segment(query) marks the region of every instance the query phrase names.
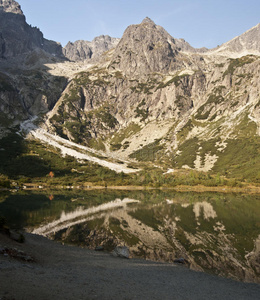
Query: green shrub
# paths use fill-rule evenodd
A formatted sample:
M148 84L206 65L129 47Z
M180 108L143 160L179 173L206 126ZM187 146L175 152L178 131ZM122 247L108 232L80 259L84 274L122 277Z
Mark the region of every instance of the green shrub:
M232 76L236 68L243 66L243 65L251 63L255 61L255 59L253 55L247 55L249 56L244 56L240 58L234 59L230 59L230 63L227 69L223 74L223 78L224 77L229 74Z

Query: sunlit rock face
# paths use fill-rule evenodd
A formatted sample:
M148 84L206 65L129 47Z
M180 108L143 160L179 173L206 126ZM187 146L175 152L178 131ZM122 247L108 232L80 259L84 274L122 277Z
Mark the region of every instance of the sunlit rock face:
M45 127L53 133L57 133L74 142L93 146L93 140L100 140L99 147L113 153L121 158L132 158L142 161L152 160L159 164L165 162L171 168L176 169L183 168L206 172L214 171L224 175L224 168L231 166L231 162L226 165L230 153L238 144L245 143L247 138L251 137L256 148L259 147L260 126L259 83L258 77L260 65L259 56L250 54L249 47L258 47L256 42L253 46L252 35L258 40L258 25L239 38L244 47L243 51L232 46L232 51L221 52L217 50L195 49L183 40L174 38L160 26L155 24L151 19L145 18L140 24L130 25L126 30L115 48L101 55L99 61L73 76L57 103L49 114ZM243 148L238 148L247 158L247 163L252 157L258 161L257 152L244 151ZM245 168L255 177L254 172L246 162ZM154 148L150 159L144 153ZM243 176L244 171L233 170ZM239 162L232 165L237 166Z
M113 38L107 35L102 35L95 38L90 42L88 41L80 40L73 42L68 42L66 46L63 49L63 55L71 61L82 61L86 60L90 62L94 61L99 58L103 52L108 51L111 49L115 48L118 43L120 39L116 38Z
M241 35L232 39L232 40L225 43L219 47L216 48L211 51L225 54L223 53L233 56L249 54L260 55L260 23L259 23Z
M0 12L12 13L14 14L23 15L23 13L19 4L14 0L0 0Z

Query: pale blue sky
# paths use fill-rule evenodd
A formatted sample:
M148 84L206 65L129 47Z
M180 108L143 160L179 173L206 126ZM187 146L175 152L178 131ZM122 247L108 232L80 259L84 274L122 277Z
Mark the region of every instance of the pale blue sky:
M223 43L244 32L260 22L260 0L16 0L20 4L29 24L39 27L43 33L45 38L61 42L64 47L68 41L73 42L80 39L90 41L95 37L102 34L107 34L113 37L121 37L124 31L128 25L140 23L146 16L150 17L155 23L162 26L175 38L183 38L194 47L204 47L212 48Z

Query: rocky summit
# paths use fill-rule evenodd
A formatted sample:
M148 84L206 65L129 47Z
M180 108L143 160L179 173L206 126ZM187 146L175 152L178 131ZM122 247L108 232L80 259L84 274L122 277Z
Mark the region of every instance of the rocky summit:
M63 48L63 53L65 57L72 61L82 61L87 60L89 61L99 57L102 53L111 49L115 47L119 41L119 39L117 38L111 38L110 36L106 35L101 35L101 36L94 38L92 42L81 40L75 41L74 43L70 42L66 43L68 44Z
M1 0L0 5L0 117L2 128L7 128L5 115L8 121L8 127L30 116L41 114L43 129L66 140L89 147L95 151L101 151L106 158L111 157L137 164L146 164L166 170L195 170L259 182L260 150L260 63L259 24L240 36L214 49L195 49L186 41L172 37L165 29L146 18L139 24L131 25L126 29L121 39L117 39L106 36L97 37L92 42L84 41L69 42L62 50L59 44L44 39L40 30L29 26L17 2ZM19 68L12 63L14 59L21 62Z

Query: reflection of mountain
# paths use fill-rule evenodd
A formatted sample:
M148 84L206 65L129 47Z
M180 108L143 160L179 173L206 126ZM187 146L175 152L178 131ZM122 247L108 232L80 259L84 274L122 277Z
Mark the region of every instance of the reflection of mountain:
M204 193L174 193L166 191L133 191L129 192L107 191L82 191L77 194L59 195L54 195L54 200L50 201L48 197L33 195L21 198L16 203L13 195L0 204L0 212L8 212L10 207L16 207L21 215L16 212L16 218L27 216L26 224L35 224L34 233L45 235L51 238L93 249L97 246L103 246L105 250L111 251L116 245L128 245L133 257L140 256L147 259L169 261L182 257L188 261L191 269L202 270L219 275L247 281L260 282L260 195L251 195ZM26 203L31 206L26 208Z
M33 233L42 235L46 236L54 233L65 228L79 224L91 219L96 218L92 215L102 212L118 208L125 208L128 203L134 203L139 201L125 198L121 201L120 199L116 199L115 201L107 203L102 204L96 207L93 207L86 209L80 206L74 212L66 213L63 210L59 219L41 227L34 230Z
M189 202L182 201L188 197L176 197L155 204L127 198L123 200L117 200L86 209L80 207L71 213L63 213L58 220L34 230L34 233L42 234L57 239L91 248L102 245L107 251L119 244L125 244L130 248L132 256L141 256L149 259L171 261L179 257L185 258L190 263L190 268L198 270L204 270L224 276L248 281L259 282L260 266L259 236L260 230L260 216L256 213L260 203L247 196L246 202L243 196L231 196L209 197L195 195L197 200Z

